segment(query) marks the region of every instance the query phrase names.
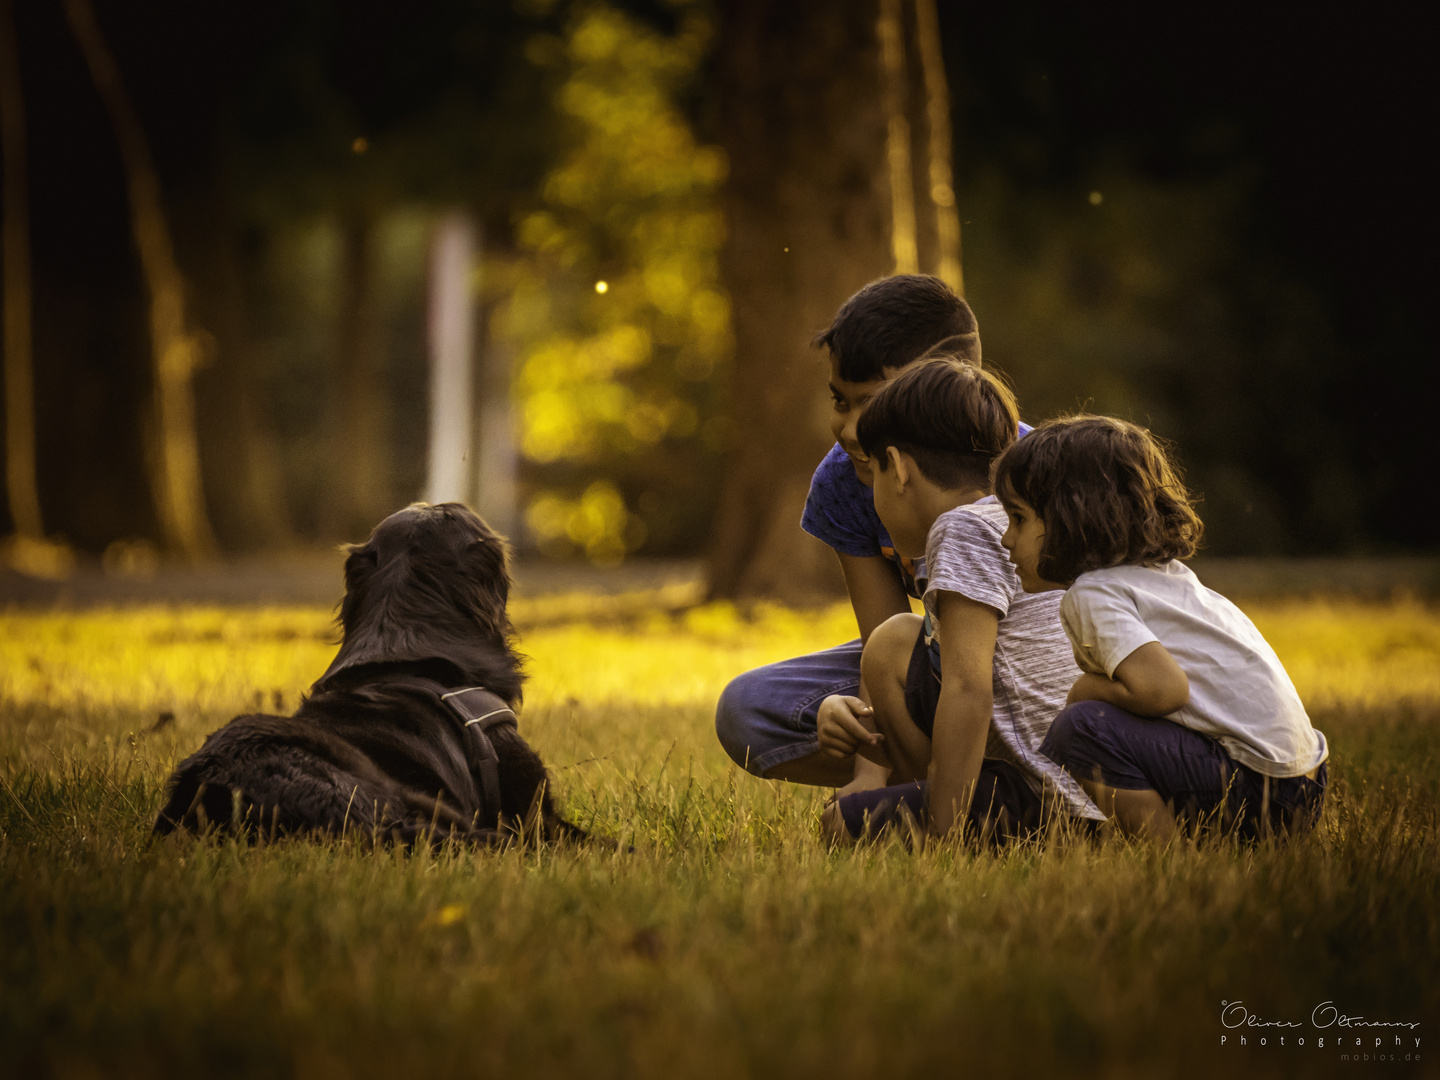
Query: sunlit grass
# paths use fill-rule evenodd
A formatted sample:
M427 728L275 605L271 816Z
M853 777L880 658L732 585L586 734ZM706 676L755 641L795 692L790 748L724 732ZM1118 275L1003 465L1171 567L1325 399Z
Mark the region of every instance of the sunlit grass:
M697 606L684 590L624 597L547 597L514 606L530 671L523 729L551 764L568 815L635 848L369 853L353 843L149 843L148 832L168 769L235 711L293 707L334 653L328 610L138 609L76 613L8 612L0 626L0 1075L457 1076L1018 1075L1328 1074L1342 1067L1333 1041L1305 1058L1220 1051L1219 1001L1241 998L1269 1017L1303 1020L1322 999L1373 1017L1423 1021L1439 1012L1440 926L1433 905L1440 886L1440 613L1419 603L1293 602L1248 607L1285 662L1332 747L1332 793L1319 831L1289 848L1208 846L1156 853L1117 844L1062 843L995 856L939 847L915 854L897 840L854 852L826 852L814 833L822 792L756 781L732 767L713 739L713 700L730 676L756 664L843 641L855 633L849 611Z
M226 609L153 607L85 613L11 613L0 618L0 702L57 706L230 711L280 699L292 705L335 654L333 613L315 608ZM623 701L644 705L700 705L712 702L732 675L751 667L854 638L856 625L846 603L806 613L764 603L741 611L728 603L692 606L676 612L663 606L639 607L625 598L570 595L517 604L515 614L531 678L526 701L542 707L573 699L590 704ZM1440 702L1440 612L1412 600L1380 605L1348 601L1305 600L1248 605L1246 609L1279 654L1304 698L1310 705L1350 705L1401 698Z

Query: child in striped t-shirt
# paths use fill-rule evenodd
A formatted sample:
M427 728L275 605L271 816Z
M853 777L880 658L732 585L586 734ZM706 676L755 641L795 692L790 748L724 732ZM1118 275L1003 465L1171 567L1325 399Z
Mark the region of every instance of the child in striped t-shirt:
M860 694L848 710L821 710L817 732L822 749L838 757L856 753L861 769L822 817L822 832L831 840L845 841L882 826L905 804L938 836L971 828L993 840L1016 838L1037 831L1052 810L1083 819L1103 818L1074 779L1038 751L1077 671L1058 617L1058 597L1026 595L1000 543L1006 521L1003 508L990 496L989 474L992 461L1017 438L1015 398L994 375L954 357L920 361L873 396L858 424L858 440L873 465L874 506L901 556L924 559L928 573L923 599L927 615L898 614L876 629L864 648Z

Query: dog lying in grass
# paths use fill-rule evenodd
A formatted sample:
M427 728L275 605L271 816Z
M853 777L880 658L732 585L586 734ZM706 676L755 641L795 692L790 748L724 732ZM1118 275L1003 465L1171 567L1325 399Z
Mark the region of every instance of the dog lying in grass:
M415 504L383 520L364 544L349 547L340 617L343 639L337 656L292 716L251 714L234 718L180 764L168 785L168 800L154 824L155 834L233 828L254 836L304 832L362 836L408 844L450 838L490 844L520 832L554 839L587 835L556 814L544 764L518 733L516 712L523 683L506 608L510 585L504 541L466 506Z

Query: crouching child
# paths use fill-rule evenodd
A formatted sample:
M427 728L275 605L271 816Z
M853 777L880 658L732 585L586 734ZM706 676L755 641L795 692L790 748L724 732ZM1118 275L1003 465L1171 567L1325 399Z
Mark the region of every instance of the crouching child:
M1122 832L1164 842L1183 824L1193 828L1212 825L1248 838L1311 829L1324 802L1328 750L1279 659L1248 617L1226 598L1203 586L1183 561L1195 552L1202 528L1187 492L1156 439L1132 423L1101 416L1078 416L1044 423L997 461L995 485L1010 519L1003 541L1028 595L1062 597L1060 618L1082 671L1040 749L1077 779Z
M853 840L888 823L904 806L934 836L966 829L996 842L1034 834L1055 814L1096 823L1104 817L1073 778L1039 750L1078 673L1059 616L1059 595L1025 592L1001 542L1007 514L990 493L990 466L1016 439L1018 412L1013 395L994 375L961 359L940 357L912 366L873 396L858 423L858 442L873 464L874 505L900 556L925 559L929 574L923 597L925 615L897 614L874 631L862 654L860 696L831 702L819 712L820 747L839 758L856 752L862 760L856 776L822 815L822 834L831 841Z

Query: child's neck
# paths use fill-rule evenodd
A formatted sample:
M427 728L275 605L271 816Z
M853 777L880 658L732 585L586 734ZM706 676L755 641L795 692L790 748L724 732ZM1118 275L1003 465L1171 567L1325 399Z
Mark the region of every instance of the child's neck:
M990 490L976 487L948 488L923 481L916 493L922 513L931 526L942 515L960 506L971 504L990 495Z

